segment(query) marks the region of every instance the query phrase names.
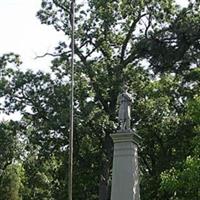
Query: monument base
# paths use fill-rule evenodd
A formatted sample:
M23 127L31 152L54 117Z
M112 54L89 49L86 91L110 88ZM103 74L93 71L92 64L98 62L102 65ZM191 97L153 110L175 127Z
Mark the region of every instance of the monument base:
M140 198L139 183L139 178L138 157L138 143L140 139L140 137L136 134L132 132L126 133L128 132L119 132L110 136L112 137L114 144L114 151L113 162L112 179L111 200L139 200Z

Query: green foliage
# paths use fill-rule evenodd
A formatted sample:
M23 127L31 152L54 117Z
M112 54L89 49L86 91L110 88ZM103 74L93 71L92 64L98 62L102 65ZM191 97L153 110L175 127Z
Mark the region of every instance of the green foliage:
M23 165L17 164L10 164L12 165L8 165L1 176L0 188L0 192L1 194L0 199L5 200L22 200L23 186L24 178L24 170L22 166Z
M24 189L23 199L32 200L40 199L44 200L51 199L63 199L67 197L63 196L62 197L63 184L65 185L64 180L65 182L65 177L62 177L63 174L61 174L61 168L63 168L61 161L59 161L53 156L47 160L43 158L39 158L33 154L33 151L30 156L26 161L24 164L26 179L26 181L24 185L25 191Z
M18 139L20 127L18 123L13 121L9 121L11 122L1 122L0 125L0 170L2 170L2 171L14 161L18 160L22 154L22 149L23 149Z
M200 102L199 97L199 56L200 38L199 33L200 25L199 6L198 2L189 3L187 8L179 8L173 0L133 0L106 0L87 0L84 5L76 4L76 36L75 51L76 55L75 86L75 101L74 174L74 199L79 200L110 200L110 190L113 146L110 134L115 132L117 128L117 97L125 81L128 85L135 98L132 108L132 125L143 138L140 151L141 187L141 198L159 200L166 199L197 199L196 189L199 187L198 178L192 183L192 177L196 176L199 171L199 146L196 142L198 138L200 128L199 113ZM2 129L8 138L8 143L13 145L13 141L23 145L23 160L12 151L10 145L5 153L10 160L2 162L8 163L13 158L22 162L25 173L25 177L23 199L51 199L62 200L67 198L67 178L69 121L70 71L70 39L66 42L60 42L54 52L60 56L53 59L51 66L51 74L41 72L21 71L19 57L13 54L3 55L0 59L0 96L4 98L0 106L2 111L9 113L20 111L23 117L15 126L18 134L23 141L15 140L12 136L15 132L14 128L9 131ZM63 31L68 39L71 35L70 24L70 1L64 0L42 0L41 9L37 14L42 23L54 26L55 30Z
M168 192L173 200L178 199L187 200L191 199L198 200L200 196L199 190L200 184L200 160L199 155L195 155L197 156L188 156L184 162L175 169L176 168L173 168L168 171L163 172L161 175L162 182L161 183L161 191L164 192Z
M162 178L161 186L160 190L165 193L166 191L171 197L171 199L178 199L187 200L192 199L196 200L199 199L200 195L199 191L200 183L200 156L199 158L200 147L199 143L200 139L199 135L200 131L200 123L199 118L200 114L199 105L200 101L199 96L195 95L193 99L188 102L187 110L187 114L186 116L190 121L194 123L193 130L197 134L196 138L195 136L191 142L190 149L191 147L192 151L191 154L186 157L186 159L185 159L180 162L176 164L176 167L172 167L171 169L166 171L161 174L161 180Z

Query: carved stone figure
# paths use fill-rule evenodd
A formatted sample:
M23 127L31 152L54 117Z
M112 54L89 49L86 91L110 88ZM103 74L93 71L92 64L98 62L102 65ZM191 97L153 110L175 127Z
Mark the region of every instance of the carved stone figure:
M120 126L120 131L128 131L132 130L130 128L131 112L131 105L133 100L131 95L128 92L128 87L126 86L123 87L123 92L120 94L119 95L117 101L119 105L119 109L118 118Z

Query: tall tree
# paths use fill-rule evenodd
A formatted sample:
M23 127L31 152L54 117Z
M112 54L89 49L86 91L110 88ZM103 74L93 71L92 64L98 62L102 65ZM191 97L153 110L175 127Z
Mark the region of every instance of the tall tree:
M128 84L135 98L132 110L132 124L143 138L140 151L141 185L141 193L142 199L153 199L158 200L171 198L168 191L159 189L162 179L161 174L169 170L178 163L186 159L193 151L191 142L198 133L194 131L195 122L187 118L187 104L199 91L199 33L200 26L199 5L198 1L190 2L187 8L180 8L171 0L140 0L136 1L128 0L88 0L82 5L78 3L76 9L76 40L75 51L76 55L75 92L75 154L74 199L103 200L110 200L110 184L112 161L112 151L113 145L109 134L116 132L117 125L116 100L124 81ZM38 157L48 163L54 156L63 163L67 164L66 151L68 151L69 106L70 49L70 1L54 0L43 0L38 15L42 23L54 26L56 30L66 33L67 42L60 42L54 53L55 58L52 62L52 75L40 72L34 73L30 71L25 72L4 67L8 65L21 63L15 55L6 55L1 58L1 73L6 74L1 80L1 96L5 97L6 103L2 106L6 112L22 111L22 122L24 132L35 152ZM51 194L53 199L61 199L66 195L63 182L66 176L64 166L60 164L60 170L56 170L59 186L63 188L59 194ZM41 171L47 173L49 168L41 167Z

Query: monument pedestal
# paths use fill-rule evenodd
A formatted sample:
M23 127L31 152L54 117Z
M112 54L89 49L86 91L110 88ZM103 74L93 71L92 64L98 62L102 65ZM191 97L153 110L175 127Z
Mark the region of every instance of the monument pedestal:
M140 139L140 137L136 134L131 132L129 133L125 133L121 132L121 133L112 134L111 136L113 140L114 144L114 152L113 163L112 178L111 199L112 200L139 200L140 198L139 183L139 178L138 157L138 143Z

